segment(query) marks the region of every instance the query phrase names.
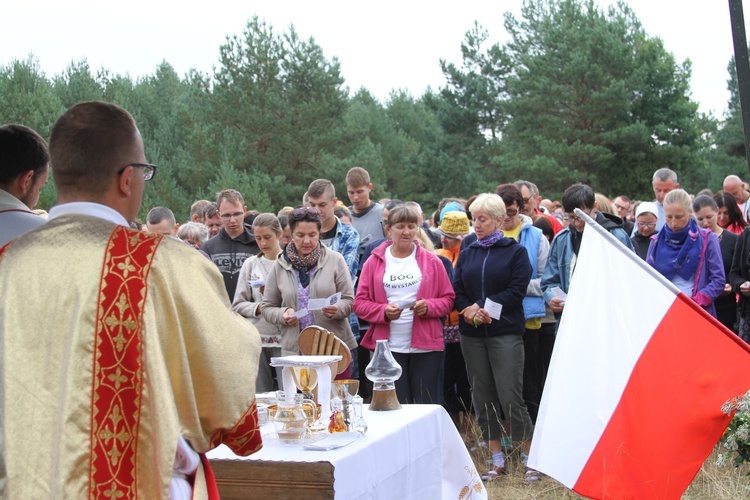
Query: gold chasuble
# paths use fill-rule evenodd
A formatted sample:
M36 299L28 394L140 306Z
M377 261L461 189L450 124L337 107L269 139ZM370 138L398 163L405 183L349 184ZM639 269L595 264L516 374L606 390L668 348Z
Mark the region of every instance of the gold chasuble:
M250 323L231 312L222 277L215 266L192 248L175 239L149 235L88 215L64 215L20 237L0 251L0 498L65 498L146 499L167 498L179 434L200 454L224 442L239 455L249 455L261 447L254 396L261 337ZM207 497L206 473L200 465L194 480L194 499Z

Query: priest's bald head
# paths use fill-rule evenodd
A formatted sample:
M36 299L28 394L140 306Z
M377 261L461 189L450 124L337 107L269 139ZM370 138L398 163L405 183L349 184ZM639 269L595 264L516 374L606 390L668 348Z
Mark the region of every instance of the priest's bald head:
M59 203L82 201L96 202L110 207L119 212L129 221L134 220L140 209L143 193L144 181L150 179L154 172L154 167L146 163L143 143L133 117L125 110L113 104L93 101L80 103L68 109L56 122L51 133L49 147L54 181L57 189Z

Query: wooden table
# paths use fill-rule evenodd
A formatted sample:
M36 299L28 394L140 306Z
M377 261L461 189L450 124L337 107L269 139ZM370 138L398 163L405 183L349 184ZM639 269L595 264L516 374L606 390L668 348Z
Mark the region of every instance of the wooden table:
M365 410L364 415L369 427L367 435L345 447L330 451L308 451L299 446L292 447L266 444L262 450L249 457L237 457L224 445L208 453L222 499L272 498L285 499L340 499L443 498L464 498L471 492L471 498L486 498L487 494L468 453L452 421L442 407L435 405L404 405L400 411L376 412ZM264 432L272 432L272 428L264 427Z

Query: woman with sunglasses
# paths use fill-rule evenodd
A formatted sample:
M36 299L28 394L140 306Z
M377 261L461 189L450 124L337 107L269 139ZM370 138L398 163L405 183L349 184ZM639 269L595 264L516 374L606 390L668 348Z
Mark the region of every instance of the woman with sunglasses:
M348 317L352 310L353 292L349 270L343 257L320 244L319 237L322 224L317 208L299 207L292 211L289 220L292 238L272 267L267 277L261 310L264 319L270 323L282 325L282 355L299 355L298 339L300 331L312 325L320 326L332 332L344 342L350 350L355 349L357 344L350 327ZM337 293L341 292L341 298L336 304L312 311L308 310L310 299L325 299ZM350 367L337 378L351 378ZM304 310L308 311L305 315L294 314Z

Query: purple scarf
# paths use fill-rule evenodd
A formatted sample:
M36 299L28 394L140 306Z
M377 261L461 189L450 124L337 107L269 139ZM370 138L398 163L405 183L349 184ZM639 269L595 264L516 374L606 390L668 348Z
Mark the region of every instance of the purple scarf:
M486 249L490 247L504 237L504 234L500 231L495 232L485 238L477 239L477 242L479 246Z
M670 281L677 275L688 281L694 276L698 266L702 249L703 237L695 219L691 218L687 226L679 231L672 231L666 223L657 235L655 251L649 264Z

